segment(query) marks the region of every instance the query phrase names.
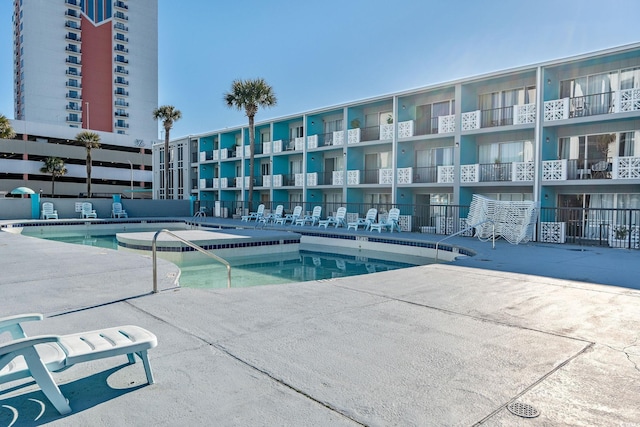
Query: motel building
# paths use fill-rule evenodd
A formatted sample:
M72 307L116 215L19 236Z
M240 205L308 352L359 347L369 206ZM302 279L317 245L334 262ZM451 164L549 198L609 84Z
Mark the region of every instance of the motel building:
M253 203L284 203L287 210L301 203L307 212L315 205L324 205L323 216L328 215L339 205L348 205L350 214L362 216L370 206L399 206L403 229L450 234L449 226L459 229L467 214L420 214L434 206L469 206L473 193L504 201L534 201L540 206L538 239L562 242L569 236L591 239L604 238L622 224L629 227L637 242L640 202L640 43L486 74L362 100L256 123L255 168L249 172L249 134L247 125L223 129L172 140L170 198L195 198L214 215L237 214L248 195L249 178L254 182ZM164 198L164 144L153 146L154 198ZM579 215L568 214L573 207Z

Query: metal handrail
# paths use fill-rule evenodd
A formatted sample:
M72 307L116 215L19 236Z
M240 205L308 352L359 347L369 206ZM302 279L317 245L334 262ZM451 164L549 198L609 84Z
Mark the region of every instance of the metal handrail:
M485 220L481 222L474 225L469 226L464 229L457 232L453 234L449 235L442 239L437 242L435 246L435 262L438 263L438 258L439 244L445 240L465 232L485 223L490 222L492 225L492 248L495 249L495 222L492 220Z
M152 242L153 277L153 293L158 293L157 280L157 256L156 245L157 237L162 233L166 233L198 251L224 264L227 268L227 288L231 288L231 266L227 261L220 257L185 239L166 229L162 229L155 233Z

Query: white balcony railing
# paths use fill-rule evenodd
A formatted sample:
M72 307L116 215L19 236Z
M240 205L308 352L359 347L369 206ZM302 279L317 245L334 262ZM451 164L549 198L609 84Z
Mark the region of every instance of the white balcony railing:
M270 141L268 142L263 142L262 145L263 150L263 154L271 154L272 152L273 143Z
M308 173L306 174L307 180L307 186L317 186L318 178L317 179L318 175L317 172L311 172L313 173Z
M352 144L359 143L361 135L360 128L356 128L354 129L350 129L349 128L347 137L348 141L348 144Z
M384 124L380 125L380 135L379 139L382 140L389 140L393 139L394 131L394 125L392 124Z
M301 173L297 173L295 174L294 175L294 185L297 187L302 187L304 184L304 180L305 174Z
M534 162L512 162L512 181L522 182L525 181L534 181Z
M359 185L360 183L360 171L358 170L348 170L347 173L347 185Z
M344 183L344 171L333 171L332 174L332 185L343 185Z
M461 118L462 123L461 124L461 130L464 131L479 129L481 128L480 122L481 114L480 110L462 113Z
M567 180L567 165L568 163L566 159L561 160L543 161L542 164L542 181L563 181Z
M283 181L283 177L280 173L279 175L273 175L272 177L273 187L282 187Z
M378 180L379 184L393 184L393 169L389 168L381 168L383 169L379 169L379 178Z
M438 133L451 133L455 132L455 115L449 115L445 116L438 116Z
M220 188L228 188L228 178L226 177L222 177L224 178L220 178Z
M307 138L307 145L308 149L314 149L318 147L318 135L312 135Z
M272 176L270 175L264 175L262 176L263 180L263 187L267 187L267 188L271 187L272 183Z
M297 151L303 151L304 149L304 137L296 137L294 141L294 150Z
M514 112L513 110L513 123L514 125L535 123L536 115L536 106L533 102L529 104L519 105L513 105Z
M461 165L461 177L460 179L461 183L472 183L479 182L480 173L479 172L479 164L472 164L468 165Z
M344 131L334 131L333 134L333 144L334 146L339 145L344 145L344 139L345 141L344 135Z
M283 150L283 141L281 140L275 140L277 141L273 141L273 153L281 153Z
M410 184L412 183L413 175L413 170L412 166L407 168L398 168L397 171L397 180L398 184Z
M411 120L409 121L398 122L398 138L406 138L414 136L414 122L415 121Z
M438 166L437 169L437 182L440 183L453 183L454 181L454 166Z

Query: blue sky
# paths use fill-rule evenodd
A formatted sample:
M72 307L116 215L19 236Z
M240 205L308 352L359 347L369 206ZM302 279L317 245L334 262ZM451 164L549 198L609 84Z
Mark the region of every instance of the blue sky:
M182 110L183 118L174 125L171 138L246 124L244 113L226 107L222 99L234 79L263 77L274 89L278 100L278 107L258 111L257 121L475 75L565 57L640 41L636 19L640 14L640 2L636 0L530 0L525 2L502 0L327 0L313 2L304 0L191 0L187 1L159 0L159 105L170 104ZM0 32L0 112L13 118L12 69L11 0L1 0L0 15L4 17Z

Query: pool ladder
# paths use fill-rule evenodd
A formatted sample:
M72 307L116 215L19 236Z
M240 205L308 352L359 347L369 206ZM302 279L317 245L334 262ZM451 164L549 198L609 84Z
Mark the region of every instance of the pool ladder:
M157 238L161 233L166 233L190 247L220 262L226 266L227 270L227 288L231 288L231 266L227 261L220 257L187 240L166 229L162 229L155 233L152 242L153 277L153 293L158 293L157 278L157 251L156 246Z

